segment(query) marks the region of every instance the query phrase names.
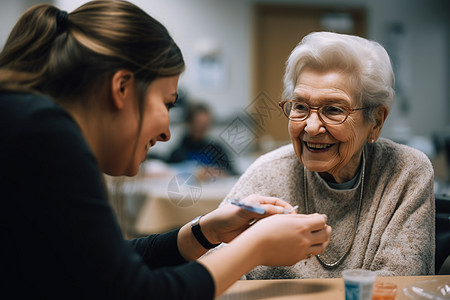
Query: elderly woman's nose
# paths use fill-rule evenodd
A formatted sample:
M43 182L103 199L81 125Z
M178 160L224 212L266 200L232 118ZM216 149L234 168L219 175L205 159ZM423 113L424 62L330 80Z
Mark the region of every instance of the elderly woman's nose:
M324 125L320 119L317 111L311 111L311 113L309 117L305 120L306 124L305 130L308 134L313 135L314 135L325 132L325 130Z

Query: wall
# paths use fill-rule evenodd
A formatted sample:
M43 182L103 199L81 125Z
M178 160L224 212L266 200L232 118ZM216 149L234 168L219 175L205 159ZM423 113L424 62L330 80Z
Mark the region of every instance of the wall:
M188 91L190 96L209 102L220 108L219 117L226 117L232 115L236 110L240 110L250 96L248 85L249 80L248 59L249 55L248 50L249 29L248 24L248 6L245 1L235 0L222 1L218 0L168 0L164 1L146 0L136 0L132 1L164 24L182 50L186 61L187 68L180 81L180 86ZM211 47L221 50L221 56L224 60L224 65L228 72L227 82L224 86L216 88L204 88L197 83L196 64L200 53ZM69 11L87 1L56 0L57 5Z
M35 4L42 3L46 1L32 0L0 0L0 48L4 45L9 34L15 23L20 16L26 9Z

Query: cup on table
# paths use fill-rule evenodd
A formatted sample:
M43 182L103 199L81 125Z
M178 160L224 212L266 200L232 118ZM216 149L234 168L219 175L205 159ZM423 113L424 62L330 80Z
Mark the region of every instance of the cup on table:
M372 296L372 290L373 286L376 276L376 272L371 271L362 269L352 269L348 270L344 270L342 273L345 283L345 300L370 300Z
M375 282L373 286L372 295L372 300L395 300L397 285L393 284L394 283L380 282Z

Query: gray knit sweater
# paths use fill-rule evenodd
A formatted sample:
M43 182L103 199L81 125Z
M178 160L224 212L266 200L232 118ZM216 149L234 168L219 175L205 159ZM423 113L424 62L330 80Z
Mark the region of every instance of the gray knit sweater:
M290 267L273 267L259 266L246 275L247 279L306 278L340 277L343 269L360 268L375 270L381 276L420 275L434 274L434 217L433 170L429 159L422 153L409 147L397 144L386 139L379 139L375 144L365 144L366 161L364 166L365 176L360 222L350 252L341 265L333 270L328 270L321 266L315 257L301 261ZM278 197L294 205L299 205L298 213L305 213L304 188L304 169L298 160L291 144L266 154L257 159L242 176L227 196L223 203L227 202L230 198L243 198L251 194L257 194ZM361 179L352 189L338 190L331 188L317 173L306 170L308 213L316 212L327 214L332 231L330 244L322 257L328 263L334 262L343 254L350 243L354 228L361 188Z

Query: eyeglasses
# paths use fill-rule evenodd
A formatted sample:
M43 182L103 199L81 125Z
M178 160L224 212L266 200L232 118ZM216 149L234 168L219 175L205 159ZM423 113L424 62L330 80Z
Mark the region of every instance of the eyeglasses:
M350 108L346 106L340 105L324 105L316 107L309 106L307 103L299 101L293 100L287 100L279 103L279 105L288 119L294 121L303 121L307 119L311 114L312 109L318 112L319 119L324 123L330 125L337 125L341 124L346 121L350 113L368 108L369 107L355 108Z

